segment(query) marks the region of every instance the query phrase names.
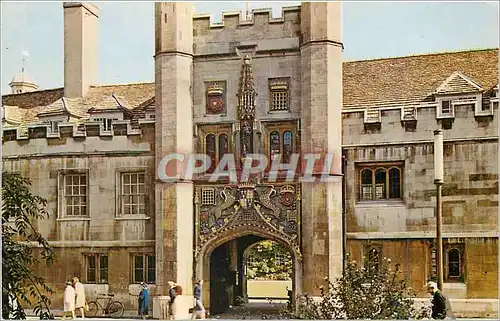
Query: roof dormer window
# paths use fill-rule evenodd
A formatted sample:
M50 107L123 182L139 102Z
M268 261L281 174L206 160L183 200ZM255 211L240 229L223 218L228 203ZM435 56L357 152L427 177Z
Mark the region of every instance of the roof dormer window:
M114 119L110 118L93 118L93 121L97 122L101 122L101 130L104 132L111 132L112 130L112 124L113 120L119 120L115 118Z

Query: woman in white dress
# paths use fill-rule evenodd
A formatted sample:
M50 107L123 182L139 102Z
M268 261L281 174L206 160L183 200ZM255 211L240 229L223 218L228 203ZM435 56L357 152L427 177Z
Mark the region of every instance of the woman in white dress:
M64 307L62 317L63 321L66 317L69 313L72 317L72 319L75 319L75 290L72 285L72 281L68 281L67 283L66 281L66 287L63 300L64 300Z
M182 293L183 291L181 286L177 285L174 289L175 289L175 299L172 305L172 315L174 320L188 320L192 318L192 314L189 313L189 311L193 306L193 298L190 296L184 296Z
M75 308L80 310L81 316L83 319L84 317L84 311L86 300L85 294L85 290L83 285L76 276L73 279L73 285L75 289L76 299Z

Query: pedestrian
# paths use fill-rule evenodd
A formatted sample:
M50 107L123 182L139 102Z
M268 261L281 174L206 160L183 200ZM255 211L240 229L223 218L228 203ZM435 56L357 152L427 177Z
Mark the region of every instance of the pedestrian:
M63 307L62 320L65 320L67 315L70 314L73 320L76 318L75 313L75 301L76 299L75 290L72 285L72 281L67 281L63 299Z
M85 290L83 284L80 282L78 277L73 277L72 282L73 280L73 286L75 289L76 299L75 308L79 310L81 314L81 317L83 318L85 317L84 312L85 307L86 309L86 301Z
M175 289L176 283L172 281L169 281L167 282L170 288L169 291L169 295L170 299L169 304L169 316L171 320L173 318L172 309L172 305L174 301L175 297Z
M172 305L172 315L174 320L186 320L191 319L192 315L190 315L189 311L192 306L193 302L192 297L183 295L183 290L181 286L177 285L174 287L175 293L175 299Z
M202 297L202 290L203 280L198 280L195 284L194 290L194 294L195 304L193 311L193 318L198 319L205 319L206 317L206 312L203 304Z
M149 295L148 290L147 284L143 282L141 282L141 290L138 297L138 301L139 315L141 319L145 319L148 314Z
M438 288L437 284L434 282L428 282L427 287L427 292L433 296L432 302L432 312L431 317L434 319L444 319L448 318L451 319L455 319L452 311L450 302L442 293Z

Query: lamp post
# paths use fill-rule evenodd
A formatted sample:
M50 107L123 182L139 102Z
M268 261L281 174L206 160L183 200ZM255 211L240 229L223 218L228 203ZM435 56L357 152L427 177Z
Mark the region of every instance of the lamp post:
M437 282L439 290L443 291L443 256L442 237L441 233L442 227L442 203L441 199L442 195L442 188L444 181L444 171L443 148L443 131L439 129L434 131L434 158L435 176L434 183L436 186L437 197L436 198L436 243L437 249L436 253L437 265Z

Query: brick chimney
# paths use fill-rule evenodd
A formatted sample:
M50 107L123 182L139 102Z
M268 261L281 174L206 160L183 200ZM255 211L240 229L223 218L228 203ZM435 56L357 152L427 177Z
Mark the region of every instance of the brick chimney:
M90 85L96 84L98 69L98 14L99 12L98 7L90 3L70 2L63 3L64 17L64 96L70 98L74 98L85 97Z

